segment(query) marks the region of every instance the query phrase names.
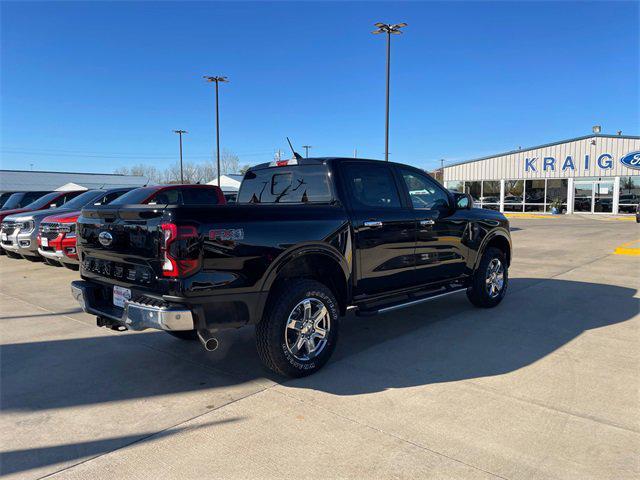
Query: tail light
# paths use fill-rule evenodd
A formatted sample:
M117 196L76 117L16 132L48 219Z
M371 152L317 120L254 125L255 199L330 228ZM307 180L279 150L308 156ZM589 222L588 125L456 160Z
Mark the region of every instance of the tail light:
M161 251L163 258L162 272L164 277L185 277L197 271L200 267L200 254L198 248L188 248L194 247L198 236L196 227L192 226L182 226L171 223L166 223L161 225L163 236L161 247Z

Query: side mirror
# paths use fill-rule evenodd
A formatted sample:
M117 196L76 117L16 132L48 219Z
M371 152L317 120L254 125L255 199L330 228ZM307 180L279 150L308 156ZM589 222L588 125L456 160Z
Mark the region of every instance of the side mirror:
M456 205L456 209L460 210L469 209L473 208L473 199L470 194L462 193L456 193L455 195Z

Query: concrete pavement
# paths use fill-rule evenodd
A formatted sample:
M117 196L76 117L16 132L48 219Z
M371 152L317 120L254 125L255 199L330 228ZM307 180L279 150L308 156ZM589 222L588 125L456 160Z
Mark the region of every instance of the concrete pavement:
M640 238L640 229L635 223L606 221L601 217L556 217L512 220L514 247L510 291L498 309L475 310L462 294L374 318L347 317L343 321L340 341L332 361L317 375L289 382L267 374L257 359L252 328L224 332L219 351L207 354L197 342L183 342L160 332L116 333L95 327L95 319L82 313L70 297L68 284L78 273L1 256L0 333L2 473L9 478L206 478L534 478L619 479L640 477L640 258L611 254L621 244Z

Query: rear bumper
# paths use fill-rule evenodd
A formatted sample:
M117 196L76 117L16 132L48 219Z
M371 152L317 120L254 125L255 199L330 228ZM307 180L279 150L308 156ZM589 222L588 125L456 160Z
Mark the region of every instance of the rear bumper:
M71 287L72 296L77 300L84 311L91 314L108 319L116 324L131 330L144 330L149 328L170 331L184 331L193 330L195 326L192 312L186 308L174 307L158 307L126 301L123 309L102 305L96 299L95 288L91 283L84 281L72 281Z

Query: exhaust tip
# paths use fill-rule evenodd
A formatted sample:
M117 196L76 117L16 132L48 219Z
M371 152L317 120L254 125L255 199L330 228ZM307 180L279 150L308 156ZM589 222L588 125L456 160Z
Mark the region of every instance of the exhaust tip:
M219 346L219 342L209 331L205 330L198 330L198 337L200 341L204 347L206 351L212 352L216 350Z

